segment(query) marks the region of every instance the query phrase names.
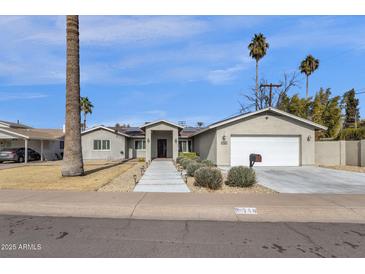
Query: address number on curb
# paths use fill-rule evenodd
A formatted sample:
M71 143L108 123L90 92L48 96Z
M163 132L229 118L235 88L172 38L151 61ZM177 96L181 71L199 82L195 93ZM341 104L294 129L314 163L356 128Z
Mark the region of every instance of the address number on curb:
M239 215L250 214L257 214L257 210L256 208L242 207L236 207L234 208L235 214Z

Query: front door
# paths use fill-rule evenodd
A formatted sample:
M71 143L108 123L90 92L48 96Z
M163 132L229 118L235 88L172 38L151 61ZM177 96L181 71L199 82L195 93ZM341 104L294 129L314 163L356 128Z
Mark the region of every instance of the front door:
M158 139L157 142L157 157L160 158L166 158L167 156L167 140L165 139Z

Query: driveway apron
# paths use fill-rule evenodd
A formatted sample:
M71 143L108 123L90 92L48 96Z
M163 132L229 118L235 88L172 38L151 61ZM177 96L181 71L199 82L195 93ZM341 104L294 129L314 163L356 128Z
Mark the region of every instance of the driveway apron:
M136 186L133 192L190 192L189 189L183 180L180 174L176 169L171 160L154 160L148 168Z

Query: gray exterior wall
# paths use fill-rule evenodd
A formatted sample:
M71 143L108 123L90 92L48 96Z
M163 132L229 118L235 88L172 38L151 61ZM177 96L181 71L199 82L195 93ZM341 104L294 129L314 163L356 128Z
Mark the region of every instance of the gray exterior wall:
M194 151L198 153L201 159L206 159L211 161L215 164L217 164L217 148L216 133L215 129L211 129L213 130L210 130L193 137L193 151Z
M365 139L360 141L322 141L316 142L316 150L315 157L317 165L326 165L331 166L342 165L365 166Z
M359 166L360 166L361 162L361 153L360 155L361 149L361 142L359 141L346 141L346 165Z
M122 160L128 157L128 152L126 156L127 146L126 137L108 131L103 129L99 129L83 134L81 139L82 141L82 151L84 160ZM93 150L93 140L110 140L110 150L106 151L100 150Z
M300 165L315 165L315 144L314 127L287 117L275 114L269 113L267 114L260 114L227 124L217 128L216 133L217 159L216 164L219 166L230 166L230 141L232 135L259 135L300 136ZM224 136L226 136L226 142L222 142ZM308 135L310 139L308 142Z
M344 141L319 141L315 143L315 161L316 165L345 165L346 163L346 145Z
M144 138L127 138L127 159L138 158L145 158L146 156L146 150L136 150L135 147L135 141L138 140L144 140Z

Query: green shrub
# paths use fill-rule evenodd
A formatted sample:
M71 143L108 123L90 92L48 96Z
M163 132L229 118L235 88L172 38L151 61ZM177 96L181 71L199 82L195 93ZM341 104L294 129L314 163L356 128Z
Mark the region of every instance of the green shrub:
M187 166L187 175L190 176L194 176L195 171L202 167L206 166L205 165L194 161L194 162L189 163Z
M179 164L180 164L182 159L184 159L184 157L180 157L180 156L176 158L176 163Z
M340 140L360 140L365 139L365 127L360 127L362 128L350 128L342 129L339 133L338 137L336 137Z
M181 160L180 163L180 164L183 168L184 169L186 170L188 165L192 163L195 163L196 161L189 159L185 158Z
M208 160L203 160L199 162L206 166L211 167L215 166L214 165L212 161Z
M199 157L196 152L179 152L179 157L183 157L188 159L195 160L199 158Z
M222 174L221 173L219 169L208 167L202 167L195 171L194 176L195 180L195 184L202 187L206 187L215 190L221 188L223 180Z
M236 166L238 167L233 167L229 170L227 178L227 180L225 183L226 185L234 187L249 187L256 183L256 176L255 171L251 168L246 167L242 166Z

